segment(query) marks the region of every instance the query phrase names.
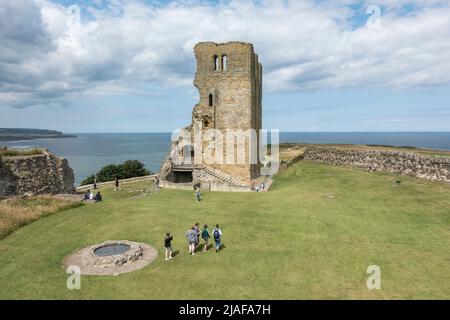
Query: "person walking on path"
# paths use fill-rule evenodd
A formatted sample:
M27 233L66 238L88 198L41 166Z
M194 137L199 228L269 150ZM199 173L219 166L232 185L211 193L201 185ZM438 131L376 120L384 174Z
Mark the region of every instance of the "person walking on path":
M210 237L209 231L208 230L208 226L205 224L202 231L201 235L204 242L203 252L206 252L208 249L208 244Z
M188 242L189 248L189 254L195 255L195 247L197 236L196 232L195 232L193 227L186 232L186 237Z
M215 243L216 252L219 252L219 250L222 244L221 242L222 232L218 224L216 224L216 226L213 230L213 235Z
M199 229L199 224L198 222L194 225L193 230L195 231L196 235L196 242L195 244L196 248L197 248L199 244L200 233L201 233Z
M173 239L173 235L170 233L166 233L166 236L164 237L165 255L165 261L172 259L172 249L171 242Z

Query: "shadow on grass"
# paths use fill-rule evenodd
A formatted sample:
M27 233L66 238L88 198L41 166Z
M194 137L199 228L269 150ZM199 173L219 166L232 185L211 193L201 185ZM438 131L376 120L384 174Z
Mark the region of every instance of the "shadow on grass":
M177 255L181 252L179 250L175 250L173 251L172 252L172 257L178 256Z

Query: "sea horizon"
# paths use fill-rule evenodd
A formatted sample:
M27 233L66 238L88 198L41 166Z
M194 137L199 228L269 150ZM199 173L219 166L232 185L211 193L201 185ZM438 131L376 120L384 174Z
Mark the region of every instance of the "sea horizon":
M169 153L171 141L171 132L122 132L100 133L82 133L72 132L77 138L37 139L33 140L0 141L0 145L19 148L36 147L44 147L56 155L67 159L75 174L75 184L77 185L89 175L94 174L104 166L110 164L117 164L131 159L140 161L153 172L159 172L160 166ZM331 144L346 144L392 146L397 147L410 147L437 150L450 150L450 131L428 132L421 131L409 132L300 132L280 131L279 143Z

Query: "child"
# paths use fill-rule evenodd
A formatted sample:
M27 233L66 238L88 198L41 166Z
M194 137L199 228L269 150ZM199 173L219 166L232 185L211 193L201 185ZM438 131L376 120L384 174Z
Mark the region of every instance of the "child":
M172 249L171 242L173 239L173 235L170 233L166 233L166 236L164 237L165 255L165 261L172 259Z
M204 245L203 252L206 252L208 249L208 243L210 236L209 232L207 228L209 227L205 224L201 234L202 238L204 241Z
M215 242L216 253L217 251L218 253L221 246L221 241L222 231L220 229L218 224L216 224L216 228L213 229L213 235Z
M189 248L189 254L191 255L195 255L195 247L197 236L196 232L195 232L193 227L186 232L186 237L188 242Z

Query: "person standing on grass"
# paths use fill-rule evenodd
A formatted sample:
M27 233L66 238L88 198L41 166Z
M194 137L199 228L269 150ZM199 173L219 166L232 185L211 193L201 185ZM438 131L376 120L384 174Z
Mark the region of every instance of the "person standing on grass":
M115 187L114 191L120 190L119 185L119 179L116 175L115 182Z
M195 189L196 202L199 202L201 200L200 197L201 193L200 195L200 187L198 186L196 186Z
M194 224L193 230L195 231L196 235L196 241L195 245L197 248L199 244L200 232L199 228L199 224L198 222Z
M218 224L216 224L216 226L213 230L213 235L215 243L216 252L218 252L222 244L221 245L221 240L222 232Z
M195 232L193 227L186 232L186 237L188 242L189 248L189 254L195 255L195 247L197 236L196 232Z
M206 252L208 249L208 242L210 238L210 235L208 230L208 226L205 224L201 234L202 238L204 241L204 245L203 252Z
M171 242L173 239L173 235L170 233L166 233L166 236L164 237L165 255L165 261L172 259L172 249Z

